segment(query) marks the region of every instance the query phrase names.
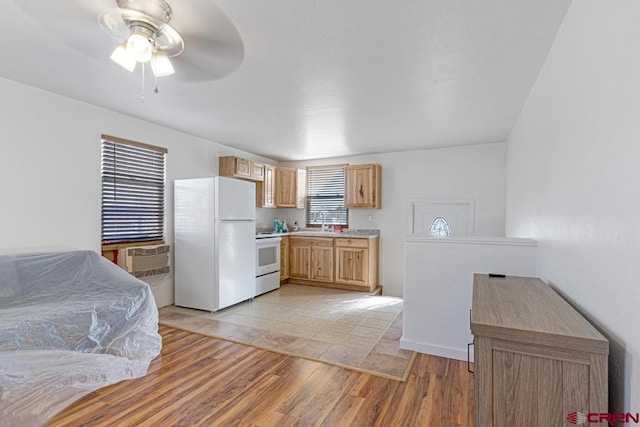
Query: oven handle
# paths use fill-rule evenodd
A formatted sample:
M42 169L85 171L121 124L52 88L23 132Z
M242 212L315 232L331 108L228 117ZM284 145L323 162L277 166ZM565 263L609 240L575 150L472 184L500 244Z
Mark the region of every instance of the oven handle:
M269 246L273 245L274 243L279 242L282 240L280 237L270 237L266 238L256 238L256 244L258 247Z

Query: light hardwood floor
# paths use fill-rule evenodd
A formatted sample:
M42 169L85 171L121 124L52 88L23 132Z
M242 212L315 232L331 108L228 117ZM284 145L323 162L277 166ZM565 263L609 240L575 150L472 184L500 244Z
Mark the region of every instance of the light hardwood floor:
M213 426L290 426L471 426L473 422L473 382L465 362L419 354L405 383L238 344L167 327L160 326L163 339L162 354L151 364L147 377L126 381L98 390L72 405L50 422L50 426L140 426L202 425Z

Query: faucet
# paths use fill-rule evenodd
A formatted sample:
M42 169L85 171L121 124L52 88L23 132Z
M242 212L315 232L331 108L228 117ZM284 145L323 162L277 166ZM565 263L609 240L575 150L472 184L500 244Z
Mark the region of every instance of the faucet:
M321 231L326 231L325 217L324 212L320 211L317 213L320 215L321 219Z

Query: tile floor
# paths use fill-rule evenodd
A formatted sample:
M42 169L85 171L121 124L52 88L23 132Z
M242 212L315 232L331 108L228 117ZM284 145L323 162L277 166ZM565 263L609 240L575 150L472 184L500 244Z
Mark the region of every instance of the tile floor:
M204 334L326 362L395 379L401 379L408 371L413 360L413 352L399 349L399 340L402 334L402 299L382 296L372 296L364 293L308 286L285 284L278 290L259 296L254 299L213 313L172 306L160 309L160 323Z

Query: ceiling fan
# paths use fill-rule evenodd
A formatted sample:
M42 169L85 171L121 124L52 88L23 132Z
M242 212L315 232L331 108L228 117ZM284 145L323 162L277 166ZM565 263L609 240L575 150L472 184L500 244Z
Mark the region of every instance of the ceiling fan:
M100 27L106 32L117 40L121 42L113 52L110 59L129 71L133 71L137 63L150 63L154 76L159 77L170 75L176 72L169 58L181 54L184 49L184 41L181 35L169 23L174 14L171 8L164 0L117 0L118 8L107 10L99 15L98 20Z
M110 57L126 69L134 69L137 63L150 63L154 75L158 77L175 73L173 78L187 82L197 82L217 80L228 75L238 69L244 60L244 47L242 39L234 24L216 4L215 0L175 0L171 6L164 0L68 0L55 2L55 7L47 0L14 0L17 5L49 35L85 55L101 61ZM114 45L99 27L119 43Z

